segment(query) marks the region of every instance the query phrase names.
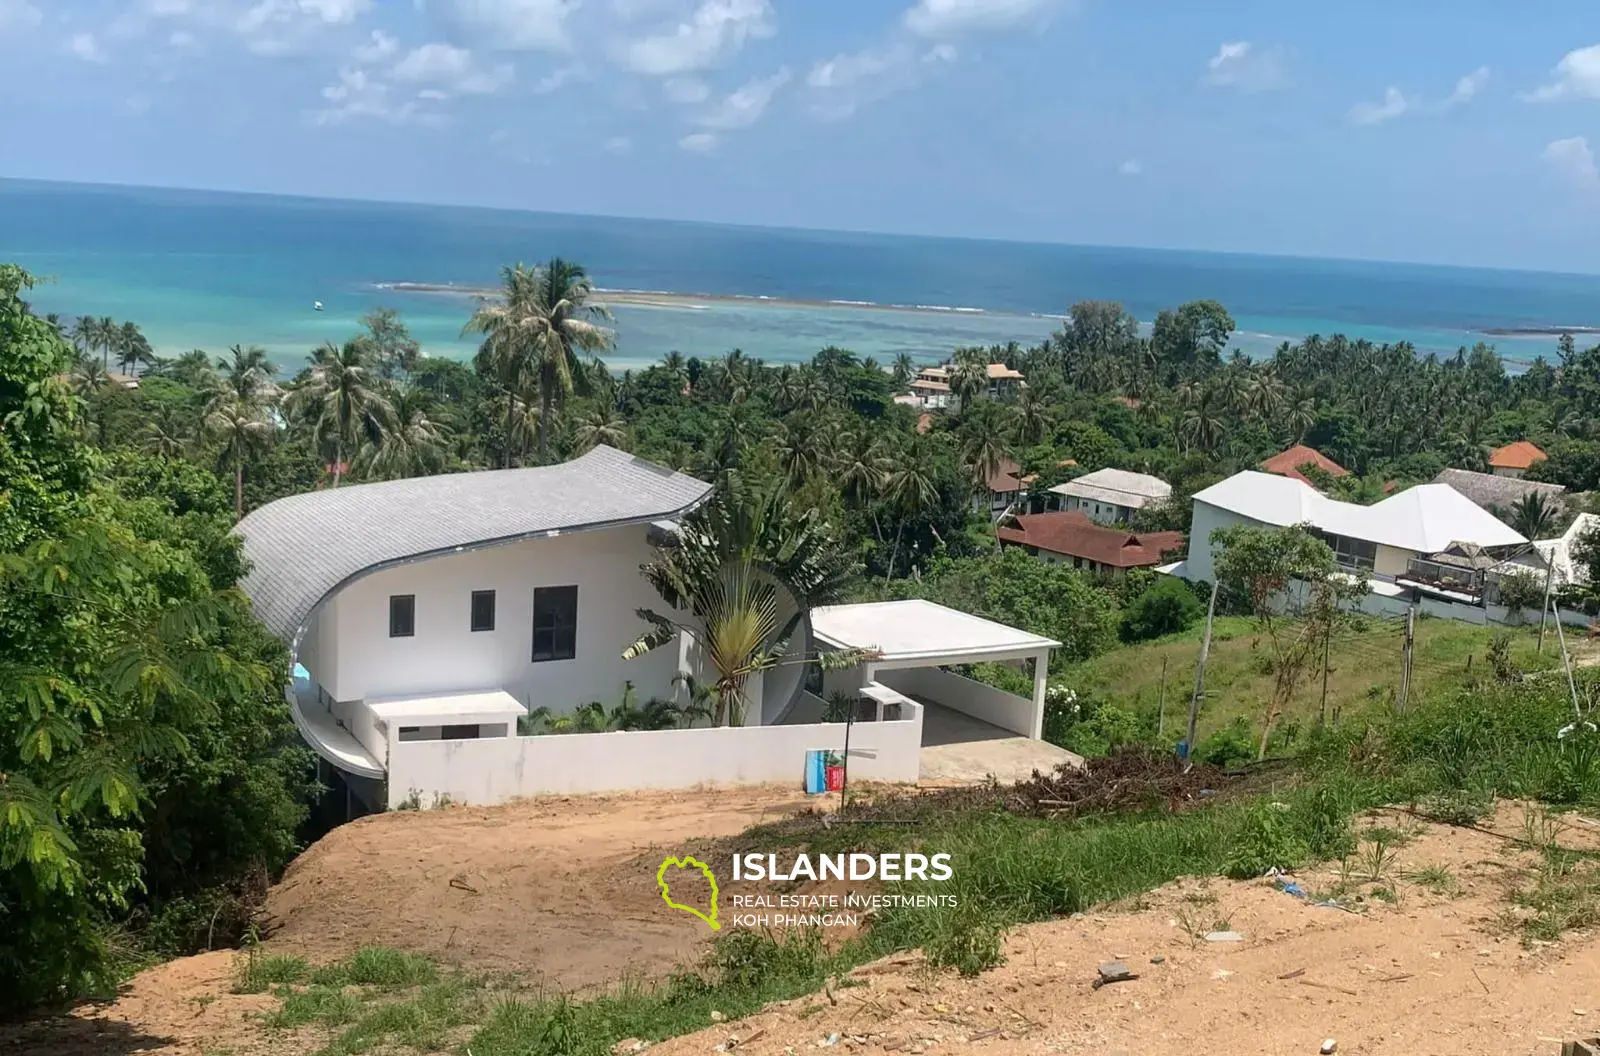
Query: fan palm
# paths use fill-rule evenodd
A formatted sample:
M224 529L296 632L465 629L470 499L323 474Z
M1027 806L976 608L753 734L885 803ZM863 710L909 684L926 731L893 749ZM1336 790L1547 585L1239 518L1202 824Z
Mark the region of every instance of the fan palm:
M593 286L581 265L555 258L532 270L521 264L503 270L504 301L483 305L468 322L466 331L486 335L481 354L506 391L515 391L524 374L536 378L540 395L539 462L548 461L550 429L556 407L576 390L586 388L587 379L578 351L597 352L614 346L613 332L598 324L611 318L605 306L588 302ZM507 434L511 431L508 405ZM508 449L505 464L511 464Z
M795 513L782 487L751 491L736 472L724 476L712 498L684 521L675 545L662 550L641 571L668 608L668 616L643 608L638 614L651 628L622 653L629 660L689 636L703 649L716 694L718 725L743 724L747 687L750 679L780 666L807 664L836 668L859 663L867 654L852 652L790 655L789 643L815 606L829 604L843 597L856 568L819 513Z
M1560 514L1557 504L1541 492L1528 492L1512 504L1509 511L1511 526L1520 534L1530 540L1545 538L1552 534Z
M333 460L333 487L337 487L345 468L345 455L363 442L381 444L386 422L393 419L393 408L372 380L371 353L366 342L355 338L341 345L327 344L313 351L311 368L305 381L290 395L290 409L309 421L317 439L331 445Z

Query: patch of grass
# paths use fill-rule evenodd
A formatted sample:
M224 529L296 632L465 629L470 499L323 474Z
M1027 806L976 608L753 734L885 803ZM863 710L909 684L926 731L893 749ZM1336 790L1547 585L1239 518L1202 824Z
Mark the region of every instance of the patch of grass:
M306 980L311 975L311 969L305 960L295 957L265 954L253 945L235 961L234 993L243 994L263 993L275 985L298 983Z
M340 1026L352 1021L359 1015L363 1005L361 998L340 988L314 984L308 988L300 990L285 987L278 990L282 1005L264 1017L263 1022L272 1029L294 1029L313 1022L318 1022L328 1026Z
M1556 941L1564 933L1575 928L1589 928L1600 925L1600 865L1572 852L1552 848L1541 855L1541 864L1530 883L1513 894L1513 903L1525 910L1517 925L1525 941Z
M1460 884L1446 866L1429 866L1406 873L1404 879L1411 883L1440 895L1453 896L1460 892Z
M1492 813L1494 802L1492 794L1488 790L1481 788L1457 789L1436 793L1430 793L1419 798L1415 806L1418 813L1434 821L1453 826L1470 826L1478 824Z
M348 985L387 988L414 986L434 981L438 976L437 966L427 958L383 947L368 947L360 950L350 959L321 967L311 973L309 979L314 984L331 987Z

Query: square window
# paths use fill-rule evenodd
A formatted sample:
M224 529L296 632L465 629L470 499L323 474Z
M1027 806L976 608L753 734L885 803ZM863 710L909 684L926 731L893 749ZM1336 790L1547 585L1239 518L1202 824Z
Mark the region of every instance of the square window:
M415 633L415 595L390 596L389 603L389 637L412 637Z
M577 586L572 586L535 588L534 595L532 661L538 662L575 659L576 651L577 605Z
M471 598L471 623L470 628L472 632L487 632L495 630L496 600L496 592L492 590L472 591Z

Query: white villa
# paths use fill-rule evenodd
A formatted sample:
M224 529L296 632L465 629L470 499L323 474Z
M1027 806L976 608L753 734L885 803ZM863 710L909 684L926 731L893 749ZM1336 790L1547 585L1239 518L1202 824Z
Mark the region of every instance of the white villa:
M1435 615L1481 623L1495 617L1491 586L1497 571L1516 563L1521 570L1544 565L1529 541L1449 486L1435 483L1416 486L1368 507L1328 498L1300 480L1247 470L1195 494L1188 559L1160 570L1207 583L1214 578L1212 532L1232 525L1277 526L1310 525L1330 544L1341 567L1370 574L1371 592L1366 606L1374 611L1399 612L1413 604Z
M821 722L823 702L803 688L804 665L790 664L751 681L744 727L526 736L517 721L534 708L564 714L594 700L613 706L631 682L640 701L675 697L679 673L704 674L692 639L625 662L621 654L645 628L636 610L662 605L639 568L675 536L677 520L708 498L711 485L604 446L563 465L442 475L344 487L284 498L254 511L237 526L251 569L241 583L263 623L289 645L296 674L289 702L300 734L323 762L324 779L372 810L416 800L491 803L526 795L802 780L806 751L844 748L845 725ZM828 678L857 704L861 720L850 740L852 779L914 781L963 760L1021 777L1074 757L1039 740L1050 641L925 601L827 609L829 632L797 635L793 651L821 646L872 650L872 661ZM981 660L1033 664L1033 699L1010 696L944 669Z
M1097 523L1104 525L1127 524L1137 511L1168 500L1172 493L1171 485L1151 475L1107 467L1050 488L1055 509L1081 512Z

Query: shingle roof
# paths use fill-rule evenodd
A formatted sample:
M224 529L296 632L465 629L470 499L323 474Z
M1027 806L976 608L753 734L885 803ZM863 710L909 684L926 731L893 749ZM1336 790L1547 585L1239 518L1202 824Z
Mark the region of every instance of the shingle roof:
M1454 542L1469 542L1488 547L1524 544L1527 540L1447 484L1437 483L1416 486L1369 507L1330 499L1300 480L1245 470L1196 494L1194 499L1266 524L1286 527L1305 523L1330 533L1427 554L1441 551Z
M712 488L706 483L603 445L572 461L554 466L448 474L343 487L282 498L249 514L236 528L252 568L240 583L265 625L279 637L292 641L321 600L349 579L399 561L550 533L626 523L643 523L679 515L701 502Z
M1170 497L1172 490L1171 485L1151 475L1111 468L1106 468L1090 473L1049 489L1054 494L1089 499L1137 509Z
M1296 445L1260 463L1259 468L1267 472L1310 483L1309 479L1300 472L1301 467L1312 465L1336 478L1349 475L1349 471L1315 449L1305 445Z
M991 493L1003 494L1024 490L1025 484L1021 476L1021 466L1013 460L1005 459L999 463L996 472L988 476L986 486Z
M996 529L1000 541L1028 546L1058 554L1084 558L1117 568L1151 567L1160 563L1165 555L1184 548L1183 532L1130 533L1126 530L1099 526L1078 510L1017 516L1015 526Z
M1507 510L1526 495L1533 493L1543 494L1547 499L1559 501L1564 497L1565 488L1558 484L1539 482L1451 468L1447 468L1434 477L1434 483L1449 485L1485 510L1494 507Z
M1489 465L1496 468L1515 469L1525 470L1538 462L1545 461L1548 457L1544 451L1529 441L1520 440L1496 449L1489 457Z

